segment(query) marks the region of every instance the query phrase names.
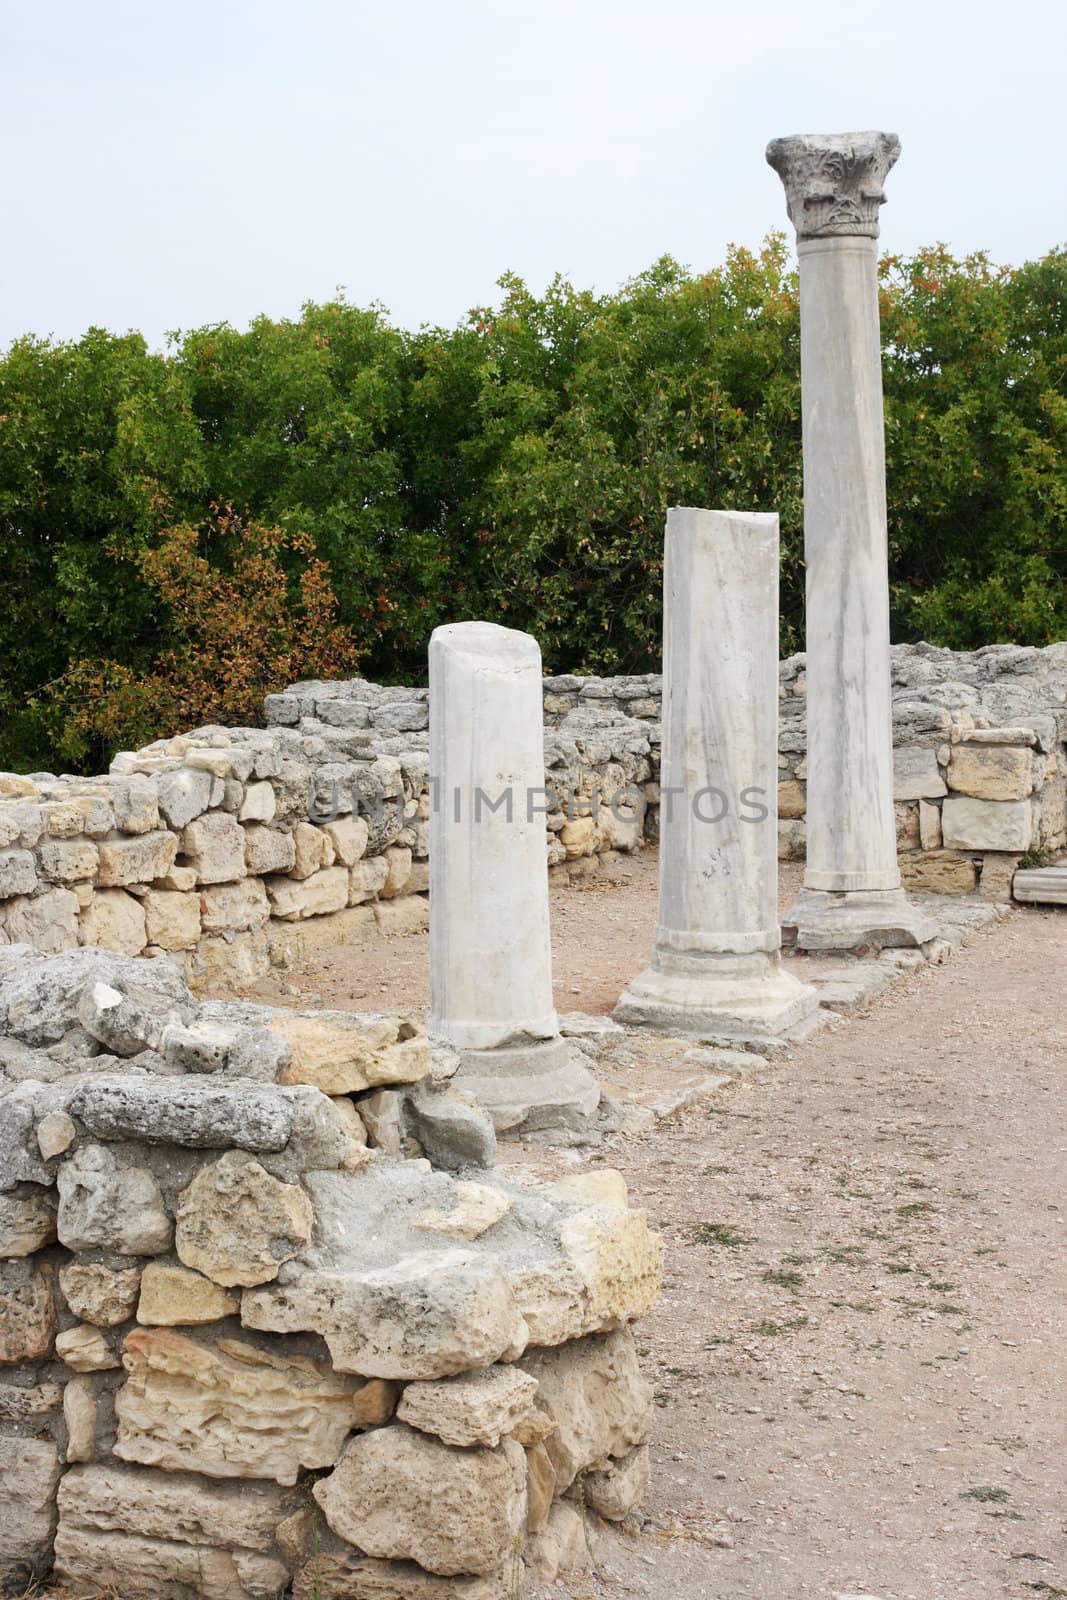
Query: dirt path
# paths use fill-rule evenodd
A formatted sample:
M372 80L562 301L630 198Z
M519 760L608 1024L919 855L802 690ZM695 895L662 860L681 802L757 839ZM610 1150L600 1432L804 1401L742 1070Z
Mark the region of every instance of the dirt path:
M697 1600L792 1600L796 1597L874 1596L881 1600L1030 1600L1067 1594L1065 1447L1067 1443L1067 1270L1064 1248L1067 1093L1063 983L1067 967L1067 915L1025 911L987 931L943 968L931 968L776 1069L607 1158L626 1172L634 1202L646 1205L668 1244L665 1299L638 1334L660 1409L644 1531L604 1542L602 1575L561 1592Z

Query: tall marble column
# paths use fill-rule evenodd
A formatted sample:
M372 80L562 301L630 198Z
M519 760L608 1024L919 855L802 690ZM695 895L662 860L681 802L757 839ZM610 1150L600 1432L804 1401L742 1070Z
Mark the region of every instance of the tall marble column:
M544 802L543 707L540 649L531 636L484 621L437 627L429 646L430 716L430 891L431 1035L453 1045L462 1059L455 1081L483 1104L500 1132L580 1125L597 1107L600 1092L583 1054L561 1037L553 1001Z
M653 964L629 985L615 1009L617 1019L726 1041L749 1042L796 1036L811 1027L817 1011L816 993L780 968L777 905L778 515L672 508L667 519L664 579L664 712L661 781L659 909Z
M771 141L766 157L785 185L788 213L796 228L800 283L807 673L807 861L803 888L782 924L786 940L810 950L920 944L934 935L902 891L896 855L894 807L884 432L877 275L879 216L884 180L899 155L899 141L893 133L796 136Z

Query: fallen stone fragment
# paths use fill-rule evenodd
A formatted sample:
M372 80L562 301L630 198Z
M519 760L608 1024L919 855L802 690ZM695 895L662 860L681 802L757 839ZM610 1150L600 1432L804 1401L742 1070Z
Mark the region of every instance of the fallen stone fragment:
M451 1172L469 1167L489 1168L494 1164L496 1157L496 1136L492 1120L475 1101L448 1088L427 1084L420 1084L405 1096L405 1121L434 1166Z

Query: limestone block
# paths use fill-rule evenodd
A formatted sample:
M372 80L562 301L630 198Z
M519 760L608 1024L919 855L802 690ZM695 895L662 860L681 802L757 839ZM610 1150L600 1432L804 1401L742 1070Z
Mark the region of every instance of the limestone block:
M111 795L116 827L123 832L136 835L150 832L159 827L159 810L157 780L140 774L133 774L122 782L113 785Z
M274 1280L282 1263L295 1255L310 1242L314 1217L310 1200L302 1188L271 1177L257 1161L242 1151L230 1151L216 1162L200 1171L179 1198L175 1245L180 1260L224 1287L259 1285Z
M65 1112L53 1112L45 1115L37 1125L36 1133L38 1145L43 1159L47 1161L66 1151L74 1141L77 1131L73 1122Z
M133 884L145 884L165 875L173 867L178 846L178 840L175 834L166 829L137 835L120 837L101 841L98 846L99 856L97 882L100 887L121 887Z
M238 820L242 822L255 822L268 823L273 820L276 808L275 794L272 785L266 781L250 783L245 791L243 800L238 811Z
M353 906L377 897L381 892L388 875L388 865L383 855L376 855L357 862L351 869L349 883L349 905Z
M276 1011L270 1020L270 1031L290 1045L293 1057L281 1076L284 1084L312 1084L328 1095L355 1093L381 1085L417 1082L430 1072L430 1045L424 1033L410 1020L398 1015L364 1015L336 1012L305 1014Z
M239 1300L201 1274L176 1265L153 1261L146 1265L141 1280L136 1320L143 1325L158 1326L193 1325L213 1322L234 1314L239 1310Z
M629 1202L627 1184L621 1172L610 1168L600 1168L568 1175L544 1186L544 1193L553 1199L580 1203L584 1205L609 1205L627 1209Z
M254 824L245 827L245 859L248 872L254 874L286 873L295 865L296 853L292 833L286 830Z
M172 1242L173 1226L154 1175L144 1168L118 1166L114 1156L102 1145L79 1146L72 1157L60 1166L57 1178L60 1199L57 1222L59 1241L71 1250L107 1249L122 1255L152 1255L165 1252Z
M184 892L173 889L151 889L144 897L142 903L145 913L147 943L167 950L174 951L192 948L200 938L201 928L200 896L196 893Z
M895 748L893 754L893 796L895 801L906 801L941 798L948 792L938 764L937 753L935 749L904 746Z
M430 871L428 861L424 859L413 861L405 892L406 897L410 898L428 893L430 880Z
M245 832L234 816L224 812L214 812L197 818L186 826L182 835L182 851L195 870L198 884L212 884L236 881L246 876L245 851Z
M228 1084L206 1081L203 1077L165 1078L100 1073L83 1082L69 1101L70 1114L96 1136L110 1141L131 1139L201 1148L230 1148L276 1152L285 1148L292 1130L292 1111L287 1096L273 1086L253 1084L241 1079Z
M84 944L116 951L129 955L139 955L148 943L145 913L141 902L120 888L97 893L89 906L82 914L80 920L81 939Z
M193 1594L200 1600L259 1600L279 1594L286 1586L290 1569L278 1558L253 1552L211 1548L165 1539L149 1539L117 1533L99 1533L64 1522L58 1528L55 1545L57 1573L62 1573L65 1592L98 1595L102 1581L110 1593L121 1594L124 1600L186 1600Z
M647 1441L652 1425L652 1392L640 1373L632 1334L628 1328L608 1334L599 1334L553 1349L528 1350L518 1365L539 1383L536 1404L556 1425L544 1442L555 1469L561 1491L569 1487L580 1473L595 1467L602 1470L611 1458L623 1457Z
M76 1372L83 1373L115 1369L121 1364L111 1345L98 1328L87 1324L80 1324L57 1334L55 1341L56 1355Z
M333 1531L373 1557L414 1561L423 1569L443 1575L478 1575L496 1572L511 1553L525 1523L525 1456L520 1446L509 1440L495 1450L461 1451L402 1426L395 1425L359 1435L350 1442L332 1474L317 1483L312 1491Z
M554 1466L543 1443L539 1442L526 1449L527 1463L527 1534L537 1534L546 1525L557 1489L557 1478Z
M301 879L273 877L266 880L272 916L282 920L298 920L341 910L348 902L348 871L342 867L333 867L319 870L314 875Z
M998 855L990 853L983 858L979 883L979 891L983 899L995 902L1006 903L1011 901L1013 881L1021 856L1017 854Z
M919 849L921 844L921 835L919 811L919 801L894 802L896 838L898 852Z
M948 894L967 894L974 891L977 879L976 864L968 857L952 850L933 850L919 854L902 856L899 860L902 883L906 889L917 892Z
M537 1390L537 1381L516 1367L496 1366L437 1381L409 1383L405 1388L396 1413L398 1419L421 1432L434 1435L446 1444L458 1447L480 1446L493 1449L517 1427L531 1410Z
M202 815L211 804L211 773L196 771L187 765L178 770L159 774L155 779L160 809L172 828L181 829Z
M58 1450L53 1442L38 1439L0 1437L0 1580L11 1579L23 1590L27 1573L43 1573L50 1564L52 1535L55 1527L55 1495L60 1473Z
M793 779L778 782L777 791L778 817L787 820L802 818L806 811L806 790L803 784Z
M455 1203L451 1210L430 1209L417 1214L412 1225L417 1229L459 1239L472 1240L479 1237L508 1214L511 1208L511 1198L499 1188L470 1182L461 1182L456 1184L453 1196Z
M467 1167L489 1168L495 1163L497 1148L496 1135L492 1119L476 1099L449 1086L424 1082L415 1086L405 1097L406 1125L434 1166L457 1172Z
M394 1089L376 1090L360 1099L360 1114L365 1126L371 1146L391 1157L400 1157L404 1152L405 1141L404 1114L404 1103L402 1095Z
M949 797L942 806L943 843L947 849L1010 851L1025 852L1032 843L1032 808L1029 800L1001 801L967 797Z
M381 899L393 899L404 892L411 874L412 860L411 848L399 845L392 845L384 851L384 859L386 866L386 875L379 892Z
M174 1541L209 1549L218 1546L239 1551L273 1552L275 1529L298 1505L293 1495L271 1482L221 1483L182 1472L158 1473L109 1461L66 1474L59 1492L59 1511L64 1527ZM115 1588L126 1593L120 1578ZM159 1575L164 1582L170 1575L162 1570Z
M331 840L337 862L346 867L351 867L363 857L368 843L369 829L365 817L347 816L335 820L325 825L323 830Z
M328 832L306 821L299 821L293 831L295 854L294 864L290 870L290 875L297 879L306 879L323 869L331 867L334 861L334 847Z
M293 1585L293 1600L517 1600L512 1560L508 1561L499 1573L487 1576L443 1578L427 1572L412 1562L381 1561L365 1556L326 1530L321 1547L296 1573Z
M38 854L43 875L54 882L69 883L95 877L98 864L98 846L91 840L83 836L68 840L45 839L38 847Z
M803 860L806 852L806 826L804 820L780 820L777 829L777 852L779 860Z
M0 1261L0 1366L44 1358L51 1352L55 1323L55 1310L52 1268L47 1264L39 1265L30 1260Z
M574 859L587 854L592 847L595 825L592 816L579 816L565 823L558 834L568 860Z
M202 926L205 933L258 929L265 926L270 916L270 906L262 881L256 877L249 877L234 883L228 883L204 889L201 896Z
M17 798L39 799L41 793L38 787L32 780L20 775L8 773L0 773L0 798L6 799Z
M948 785L955 793L992 801L1024 800L1033 789L1033 755L1030 748L995 745L958 744L953 746L948 767Z
M35 897L13 899L7 904L4 922L9 942L31 945L43 954L55 954L76 946L79 941L78 898L71 890L54 888Z
M571 1573L590 1570L595 1564L594 1547L588 1525L588 1519L584 1519L573 1505L557 1500L552 1506L544 1528L528 1539L524 1551L524 1560L540 1584L553 1585L561 1573Z
M76 1376L66 1383L63 1394L63 1410L68 1439L64 1458L68 1464L91 1461L95 1455L98 1408L92 1380L85 1376Z
M101 1327L116 1326L132 1317L138 1296L141 1274L141 1268L112 1269L101 1264L72 1262L60 1268L59 1281L61 1290L71 1311L82 1321Z
M213 1345L198 1343L169 1329L137 1329L125 1339L123 1362L129 1375L115 1399L118 1431L115 1454L123 1460L173 1471L197 1471L216 1478L269 1478L285 1485L293 1485L303 1471L332 1465L353 1425L353 1398L358 1381L332 1372L327 1364L308 1357L269 1352L235 1339L220 1339Z
M176 866L156 881L155 888L159 890L168 890L183 893L190 893L196 888L196 874L193 868L186 866Z
M290 1284L248 1291L242 1297L241 1320L246 1327L278 1332L312 1330L323 1332L336 1370L399 1380L435 1379L514 1358L526 1345L527 1331L504 1270L496 1259L459 1250L409 1254L389 1266L361 1272L303 1274ZM332 1176L318 1173L313 1181Z
M33 856L29 851L16 849L0 852L0 899L8 899L16 896L32 894L37 885L37 871Z
M598 1515L609 1521L622 1521L639 1502L647 1487L650 1471L648 1445L641 1445L620 1459L612 1459L604 1469L589 1471L583 1476L581 1490L585 1505Z
M387 938L426 932L429 925L429 910L428 901L421 894L407 893L394 900L379 900L373 907L375 922L380 935Z
M270 969L270 948L266 930L249 930L225 935L202 937L196 950L195 979L197 985L231 985L239 987L266 975Z
M34 1184L23 1184L5 1193L0 1193L0 1257L5 1259L25 1257L53 1242L56 1237L56 1199L52 1190L43 1190Z
M401 1388L397 1383L379 1379L370 1379L357 1393L355 1399L355 1411L358 1427L365 1428L384 1425L394 1415Z
M662 1241L648 1229L646 1213L609 1204L591 1206L566 1219L561 1228L562 1249L587 1288L586 1328L590 1330L614 1328L645 1315L655 1303L661 1290Z
M78 1019L86 1033L113 1054L122 1057L132 1057L158 1046L163 1023L155 1011L149 1011L107 983L97 981L88 983L78 1003Z
M25 1386L0 1382L0 1420L17 1423L26 1422L55 1413L62 1405L63 1384L49 1383Z
M1058 778L1046 783L1040 794L1040 812L1038 842L1043 849L1060 850L1067 842L1067 786L1062 778Z
M942 842L941 815L939 807L925 800L919 800L919 817L920 845L922 849L928 851L940 849Z

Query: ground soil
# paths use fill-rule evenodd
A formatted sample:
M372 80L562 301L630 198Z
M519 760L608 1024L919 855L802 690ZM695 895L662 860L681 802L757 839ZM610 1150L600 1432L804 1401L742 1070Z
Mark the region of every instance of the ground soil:
M853 1600L1028 1600L1067 1595L1067 1328L1064 1236L1067 1213L1066 912L1018 909L940 967L927 967L834 1030L649 1134L594 1152L517 1152L508 1159L545 1171L562 1164L619 1166L666 1242L664 1299L636 1334L657 1402L652 1474L640 1526L600 1538L597 1573L565 1582L545 1594L684 1600ZM606 1011L649 952L654 921L653 863L644 858L601 883L554 893L556 1000L561 1010ZM319 970L274 977L263 988L292 1003L425 1005L425 937L415 937L324 958Z

